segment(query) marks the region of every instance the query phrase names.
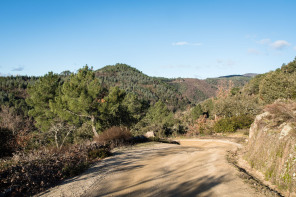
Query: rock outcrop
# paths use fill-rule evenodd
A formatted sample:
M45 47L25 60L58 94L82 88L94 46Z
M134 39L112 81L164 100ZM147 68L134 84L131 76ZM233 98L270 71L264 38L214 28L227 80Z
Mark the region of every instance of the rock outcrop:
M279 190L287 192L296 197L296 125L295 118L293 115L295 110L290 103L281 103L277 102L266 107L265 112L257 116L250 129L248 143L244 157L248 161L252 168L254 168L260 171L265 175L265 179L276 185Z

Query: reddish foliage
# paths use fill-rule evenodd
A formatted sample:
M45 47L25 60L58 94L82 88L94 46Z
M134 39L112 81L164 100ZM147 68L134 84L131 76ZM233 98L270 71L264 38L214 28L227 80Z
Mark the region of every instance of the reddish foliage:
M110 148L99 146L94 144L89 146L78 146L66 147L59 151L55 148L51 149L45 149L30 153L31 154L23 154L15 155L13 159L0 162L0 196L12 195L13 196L29 196L41 192L50 187L58 183L62 180L69 177L74 176L80 173L88 167L88 165L99 159L92 154L90 158L88 154L98 150L105 155L110 155Z
M111 127L100 134L95 140L98 144L104 145L108 145L112 148L130 143L132 136L131 132L126 128L116 127Z

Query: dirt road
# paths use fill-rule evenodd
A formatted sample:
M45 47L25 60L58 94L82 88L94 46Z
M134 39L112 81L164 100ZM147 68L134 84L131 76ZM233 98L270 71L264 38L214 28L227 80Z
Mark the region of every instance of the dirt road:
M237 176L237 170L227 162L225 155L227 150L236 149L238 145L234 143L214 140L198 140L194 141L190 140L182 140L181 146L169 144L155 144L150 146L138 147L116 152L115 155L100 162L91 168L82 175L69 180L63 184L48 191L44 196L142 196L208 196L212 197L235 196L264 196L257 192Z

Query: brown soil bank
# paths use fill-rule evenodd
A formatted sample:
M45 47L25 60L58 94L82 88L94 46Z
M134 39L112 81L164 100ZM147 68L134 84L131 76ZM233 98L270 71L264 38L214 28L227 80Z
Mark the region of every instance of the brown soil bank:
M114 156L106 159L94 166L82 175L69 180L63 184L50 190L42 195L47 196L138 196L204 196L215 197L232 196L236 197L251 196L264 196L257 191L237 176L238 170L228 163L226 159L226 151L236 149L238 145L232 142L224 142L220 140L185 140L181 142L181 146L169 144L158 144L147 146L134 148L116 152Z
M272 182L280 192L288 196L296 196L296 132L295 128L296 104L292 102L284 101L286 102L279 102L266 106L265 111L263 114L257 116L250 129L249 141L244 157L249 163L251 167L263 173L265 180Z

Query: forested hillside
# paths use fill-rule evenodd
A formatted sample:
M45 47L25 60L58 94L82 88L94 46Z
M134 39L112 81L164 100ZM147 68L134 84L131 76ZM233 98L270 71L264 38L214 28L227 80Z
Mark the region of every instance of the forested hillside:
M100 82L108 87L117 86L127 92L131 92L137 95L141 99L151 102L151 104L156 103L159 99L166 104L169 108L174 110L183 108L191 102L183 95L175 88L168 83L171 80L164 78L150 77L144 74L138 70L127 65L123 64L117 64L113 66L107 66L103 68L96 71L96 77L100 79Z
M187 97L192 104L196 104L209 98L214 97L215 97L219 86L228 87L229 83L227 82L231 81L233 86L237 88L244 86L247 82L251 80L252 76L227 76L229 77L208 78L204 80L197 79L191 78L178 78L171 81L170 84L174 86L181 94Z
M96 76L100 79L101 83L107 85L108 87L113 86L117 86L128 92L132 92L141 98L149 101L153 103L158 102L156 101L161 100L171 109L182 109L189 104L195 104L208 98L215 96L218 88L218 86L226 86L228 81L233 81L235 87L242 87L252 78L243 76L237 77L210 78L205 80L202 80L190 78L182 78L172 79L156 77L151 77L146 75L134 68L125 64L117 64L115 65L110 65L96 71Z
M267 98L295 98L294 89L280 94L274 90L283 86L280 81L269 80L268 76L275 78L274 73L269 73L256 76L247 86L241 88L251 77L232 77L201 80L195 79L171 79L155 77L149 77L136 69L124 64L117 64L96 70L86 66L73 73L67 71L57 74L50 72L40 77L31 77L21 76L0 78L0 107L0 133L1 137L0 150L0 174L1 178L0 187L1 192L10 191L31 195L39 192L65 178L73 176L87 168L91 163L110 154L110 148L125 144L132 144L147 138L140 137L147 132L153 132L153 140L174 136L194 136L215 133L234 132L238 129L249 127L255 115L261 110L263 103L268 103ZM274 72L280 74L280 79L284 79L285 87L295 87L293 62ZM47 180L44 186L41 181L50 175L55 177ZM90 141L96 141L98 145L92 146ZM6 190L14 185L19 185L12 190ZM26 176L18 176L24 171L26 172ZM267 91L269 86L274 86L270 89L275 91Z
M239 128L243 128L242 124L247 122L252 123L252 121L247 121L254 119L254 117L260 113L266 104L270 104L279 99L296 100L296 60L294 60L286 65L286 64L274 71L259 75L257 75L253 78L242 88L236 87L232 81L225 86L219 86L216 97L205 100L192 109L193 117L197 118L205 112L209 114L210 118L218 120L217 124L209 126L209 130L214 130L219 132L234 131ZM242 81L236 83L241 83Z

